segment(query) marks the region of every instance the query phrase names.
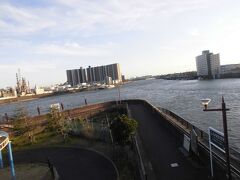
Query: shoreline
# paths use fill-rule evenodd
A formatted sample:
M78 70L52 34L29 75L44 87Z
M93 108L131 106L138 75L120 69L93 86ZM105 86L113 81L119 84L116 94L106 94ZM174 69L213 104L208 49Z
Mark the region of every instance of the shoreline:
M54 96L58 96L68 94L82 92L89 91L98 90L98 88L96 88L90 87L92 88L85 89L75 90L60 92L56 92L45 94L34 95L26 96L22 96L13 98L3 99L1 100L0 98L0 106L3 105L11 104L14 103L19 102L23 102L28 101L35 100L48 97ZM133 81L129 81L122 84L123 85L124 85L132 82ZM112 89L116 88L118 87L115 87ZM106 89L108 89L107 87ZM99 90L101 90L100 88Z
M0 100L0 105L4 105L11 104L17 102L22 102L29 101L42 98L47 97L53 96L53 94L42 94L40 95L35 95L27 96L17 97L13 98L5 99Z
M24 102L28 101L35 100L42 98L50 97L53 96L57 96L70 93L76 93L74 92L66 92L62 93L56 93L42 94L38 95L24 96L13 98L6 99L2 100L0 100L0 106L3 105L11 104L13 103L20 102Z

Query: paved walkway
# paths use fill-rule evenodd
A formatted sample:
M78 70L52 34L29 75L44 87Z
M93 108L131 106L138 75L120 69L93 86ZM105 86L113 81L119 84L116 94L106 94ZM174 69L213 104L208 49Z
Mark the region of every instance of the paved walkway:
M116 170L113 165L110 161L100 154L86 149L74 148L48 148L44 149L39 149L21 152L14 153L14 160L17 164L22 162L27 163L31 162L32 163L38 162L43 163L47 163L47 157L50 157L51 162L53 163L57 170L60 176L60 179L73 180L77 179L86 180L117 180L117 174Z
M131 105L130 103L129 107L132 117L139 121L139 133L146 155L150 161L155 175L158 180L203 180L208 179L209 170L205 166L205 168L192 163L191 161L187 159L179 149L181 145L177 138L173 135L171 131L165 127L160 123L158 118L154 116L154 115L151 111L140 104L136 105ZM173 164L176 163L179 165L176 167L171 167L171 164Z

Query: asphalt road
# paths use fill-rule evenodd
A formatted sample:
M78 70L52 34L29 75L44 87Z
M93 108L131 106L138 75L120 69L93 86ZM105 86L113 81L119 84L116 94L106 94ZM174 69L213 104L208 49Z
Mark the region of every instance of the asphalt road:
M39 149L21 152L14 153L14 159L15 163L27 163L29 162L34 163L38 162L39 163L47 163L47 157L50 157L51 162L53 163L57 170L60 176L60 179L67 180L73 180L77 179L86 180L117 180L118 175L116 170L111 162L106 158L102 155L94 151L78 148L48 148L44 149Z
M194 163L185 156L178 148L182 145L173 133L161 123L161 119L160 119L153 114L150 109L145 108L144 106L140 104L136 105L130 104L129 107L132 117L136 119L139 123L139 135L142 142L143 147L147 157L152 164L152 168L157 180L203 180L208 179L209 173L208 167L204 167ZM177 167L172 167L171 164L175 164L173 163L177 163Z

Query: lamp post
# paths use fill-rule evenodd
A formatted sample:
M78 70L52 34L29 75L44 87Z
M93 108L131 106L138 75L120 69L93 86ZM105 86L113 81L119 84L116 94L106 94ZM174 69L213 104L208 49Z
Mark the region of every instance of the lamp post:
M222 107L217 109L208 109L208 104L210 103L211 99L204 99L203 98L202 103L204 107L203 111L222 111L223 123L224 136L225 156L227 165L227 169L228 179L231 180L232 180L230 163L229 148L228 136L227 121L226 111L228 111L231 109L227 109L226 106L225 101L224 103L224 98L222 95Z

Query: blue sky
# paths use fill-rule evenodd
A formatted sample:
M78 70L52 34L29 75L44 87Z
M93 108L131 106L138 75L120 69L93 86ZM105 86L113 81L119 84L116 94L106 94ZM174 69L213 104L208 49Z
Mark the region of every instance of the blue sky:
M15 86L15 74L19 68L32 85L47 85L66 81L66 69L107 64L117 62L121 64L122 73L129 77L151 74L161 74L195 70L195 56L199 55L202 50L208 49L215 53L220 53L221 64L240 63L239 43L240 39L240 0L147 0L41 0L7 0L0 0L0 87Z

